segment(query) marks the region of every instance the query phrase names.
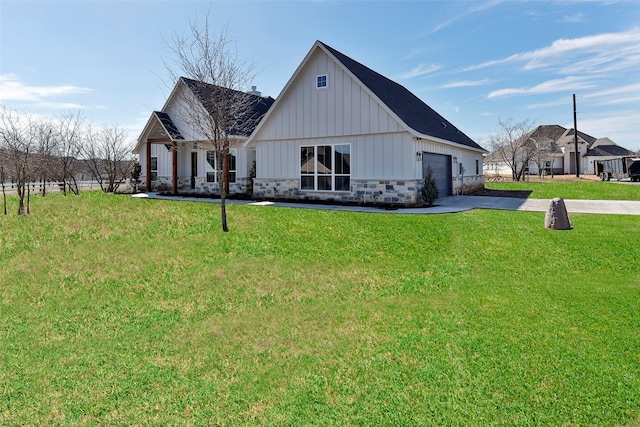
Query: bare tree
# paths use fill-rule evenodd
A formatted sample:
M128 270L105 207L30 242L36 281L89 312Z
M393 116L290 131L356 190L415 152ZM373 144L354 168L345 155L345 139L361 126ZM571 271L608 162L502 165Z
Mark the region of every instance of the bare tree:
M35 134L34 118L31 114L27 113L20 114L4 107L0 112L0 143L3 147L5 151L5 156L9 178L15 182L19 200L18 215L30 214L30 209L29 198L30 192L28 184L30 180L30 166L31 154L34 148ZM25 205L25 196L27 200Z
M34 157L35 162L34 169L34 178L39 179L41 184L42 191L42 195L46 196L46 185L50 178L53 174L55 149L58 143L58 134L53 123L49 120L43 119L33 124L36 138L36 143Z
M534 141L536 148L533 158L533 160L536 164L538 168L538 173L539 177L542 177L548 163L550 163L550 172L552 179L554 174L553 162L557 151L557 144L553 140L547 141Z
M130 155L132 148L132 144L125 129L115 125L101 126L97 130L90 126L87 129L82 147L82 152L83 160L93 176L98 182L103 192L110 193L116 192L122 183L126 182L129 175L132 162Z
M5 168L5 164L7 161L7 151L4 147L3 141L4 140L0 139L0 184L2 192L3 200L3 211L4 215L7 215L7 204L5 183L6 177Z
M82 140L84 120L80 111L76 112L70 111L57 117L57 136L58 140L55 173L55 179L60 180L65 196L69 190L74 194L79 194L79 187L76 180L76 176L82 165L79 159L82 147Z
M226 197L229 190L229 163L231 146L240 144L247 134L246 127L251 126L253 112L256 99L241 91L248 87L254 67L246 61L239 58L226 27L216 36L210 30L208 12L201 26L196 22L190 24L190 34L186 36L175 35L171 42L166 43L174 56L173 62L174 68L167 64L167 68L173 81L183 82L190 89L184 92L183 101L187 108L183 109L183 120L190 125L201 140L199 144L211 149L215 154L221 200L221 218L223 231L227 232Z
M505 120L499 119L498 129L490 138L489 142L492 148L499 158L506 163L512 172L512 177L514 181L519 181L524 178L524 174L530 162L535 158L537 151L536 144L528 138L532 127L529 121L525 120L517 123L510 119Z

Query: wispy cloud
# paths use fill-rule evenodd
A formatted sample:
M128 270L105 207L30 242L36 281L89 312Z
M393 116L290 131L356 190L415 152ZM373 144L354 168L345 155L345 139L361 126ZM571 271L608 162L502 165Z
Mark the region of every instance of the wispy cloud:
M527 71L559 64L568 64L576 56L584 57L590 55L589 59L582 60L582 62L592 61L593 66L610 62L619 56L617 52L623 48L628 55L632 55L631 60L632 65L640 63L640 28L637 27L624 32L612 33L606 33L572 39L558 39L548 46L536 50L518 53L505 58L489 61L466 68L464 71L470 71L500 65L505 65L523 63L522 68Z
M467 80L459 81L447 83L439 87L445 89L453 88L470 87L486 85L492 83L492 80L488 79L483 79L481 80L473 80L475 81Z
M594 92L584 94L583 97L587 99L591 99L595 106L596 105L602 106L613 105L632 104L635 106L640 105L640 83L632 83L632 84L620 86ZM638 112L636 120L640 118L640 114Z
M432 73L442 68L440 65L433 64L429 65L425 65L421 64L410 71L400 76L401 79L408 79L417 77Z
M29 86L22 83L16 75L11 74L0 75L0 102L8 101L29 102L45 102L44 100L48 98L58 97L72 94L87 93L92 91L92 89L69 85L49 86Z
M578 122L578 128L583 130L589 134L600 137L608 137L617 142L622 144L626 141L635 143L637 140L637 136L640 132L640 122L638 122L638 111L617 111L608 115L600 113L596 116L579 117ZM629 149L637 149L633 146L628 146L622 145Z
M583 13L579 12L577 13L569 16L569 15L564 16L561 22L568 23L579 23L583 21L584 17Z
M49 109L54 110L58 109L63 110L84 109L87 107L80 104L67 102L52 102L46 101L44 102L39 102L34 105L35 108Z
M582 77L568 77L561 79L552 79L534 86L528 87L499 89L490 92L487 98L491 99L496 98L500 98L519 95L523 95L542 94L558 92L574 91L580 89L587 89L595 86L596 85L589 80Z
M429 31L423 35L428 35L433 34L451 25L457 21L475 13L489 9L503 2L503 0L493 0L485 2L469 3L474 5L474 6L460 14L456 15L444 20Z

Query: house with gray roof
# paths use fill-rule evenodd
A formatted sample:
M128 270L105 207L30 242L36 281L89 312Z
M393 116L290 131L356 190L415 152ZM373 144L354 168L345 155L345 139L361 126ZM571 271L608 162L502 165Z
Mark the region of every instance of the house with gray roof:
M239 98L251 97L254 107L249 115L243 115L231 129L235 143L231 155L232 173L229 193L253 193L253 198L269 200L323 201L341 203L413 206L422 204L421 190L427 170L431 170L441 197L484 186L483 157L486 151L463 132L404 87L317 40L275 100L251 93L233 92ZM185 108L200 108L213 114L211 98L225 89L184 78L179 80L161 111L153 112L140 136L134 153L139 155L142 167L143 187L150 190L169 190L173 192L212 194L220 191L216 176L219 169L208 142L193 128L185 117Z
M483 155L487 152L458 128L401 85L387 78L320 41L316 41L245 145L256 153L256 175L253 188L255 198L412 206L421 204L421 189L427 169L431 168L441 197L484 186Z
M529 163L527 170L528 174L536 175L543 171L546 175L559 174L576 174L576 164L575 143L577 138L578 148L579 170L581 174L599 175L603 168L603 162L618 159L622 162L623 158L634 155L628 150L619 146L609 138L597 138L580 131L576 134L573 128L568 129L558 125L540 125L527 134L527 142L539 152ZM485 174L490 175L511 175L511 170L497 152L491 152L485 158Z
M161 111L153 111L140 136L133 152L139 156L142 170L142 188L148 191L170 191L174 193L185 193L220 194L219 181L222 165L216 154L216 148L198 130L198 126L194 126L193 117L198 117L188 113L189 109L200 108L212 115L213 104L212 99L219 96L229 99L229 109L236 105L243 106L229 115L233 121L229 126L229 138L232 142L229 158L230 171L229 176L229 193L246 193L250 191L250 172L254 161L249 150L242 147L243 143L255 128L275 100L270 97L263 97L254 89L247 93L181 77L176 84Z

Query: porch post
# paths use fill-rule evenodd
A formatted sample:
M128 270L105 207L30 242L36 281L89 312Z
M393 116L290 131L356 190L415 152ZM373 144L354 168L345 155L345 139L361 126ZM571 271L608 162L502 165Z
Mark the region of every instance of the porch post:
M177 175L178 171L177 150L177 145L176 141L173 141L172 144L172 190L173 194L177 194Z
M146 163L145 167L146 171L145 170L146 176L146 191L149 192L151 191L151 143L147 138L146 147Z

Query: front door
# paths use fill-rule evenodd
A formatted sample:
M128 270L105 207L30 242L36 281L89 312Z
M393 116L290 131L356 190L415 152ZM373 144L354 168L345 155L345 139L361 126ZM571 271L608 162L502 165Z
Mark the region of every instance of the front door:
M196 184L197 170L197 152L192 152L191 155L191 189L195 189Z

